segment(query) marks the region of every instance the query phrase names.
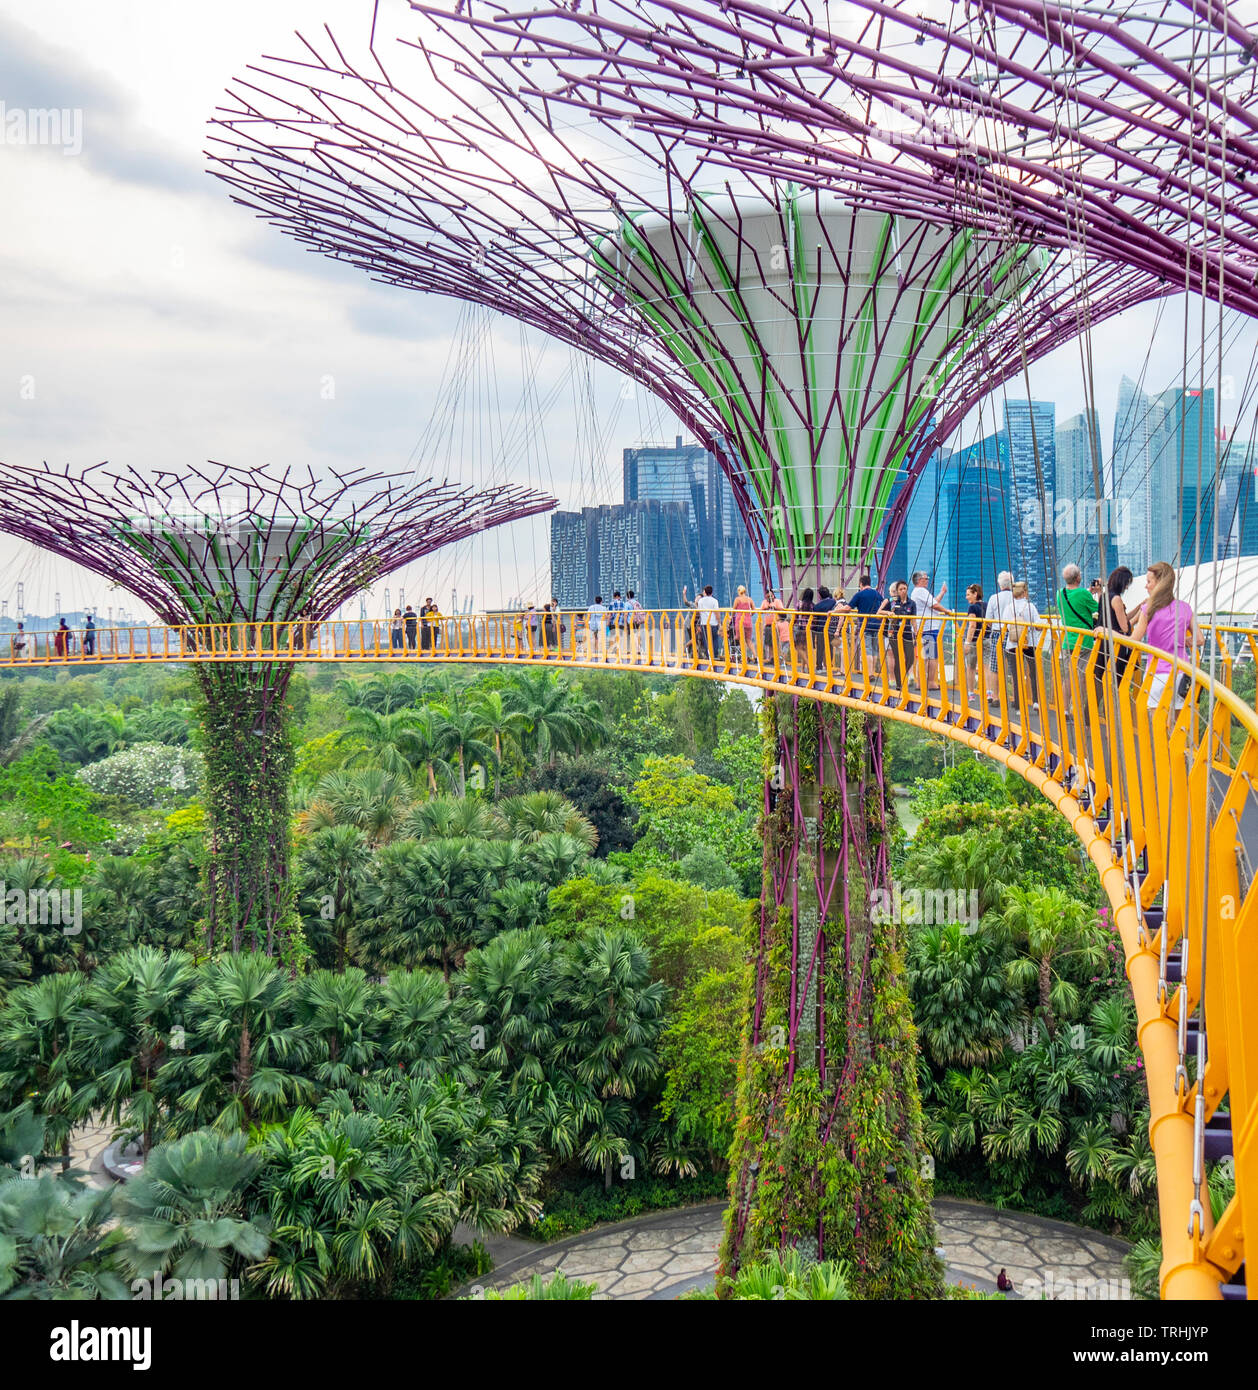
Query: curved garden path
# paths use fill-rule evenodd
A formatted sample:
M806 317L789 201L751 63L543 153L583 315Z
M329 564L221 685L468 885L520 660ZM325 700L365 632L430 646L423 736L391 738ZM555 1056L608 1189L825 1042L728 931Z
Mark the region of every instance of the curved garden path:
M557 1271L599 1285L599 1298L618 1300L670 1299L710 1283L722 1234L723 1201L649 1215L602 1227L544 1246L514 1238L493 1238L483 1241L497 1260L493 1272L460 1292L464 1296L479 1288L502 1288L540 1273L545 1276ZM950 1281L993 1291L998 1270L1006 1267L1018 1295L1058 1297L1129 1298L1122 1263L1127 1243L1091 1230L1023 1213L997 1209L958 1199L940 1198L933 1205Z

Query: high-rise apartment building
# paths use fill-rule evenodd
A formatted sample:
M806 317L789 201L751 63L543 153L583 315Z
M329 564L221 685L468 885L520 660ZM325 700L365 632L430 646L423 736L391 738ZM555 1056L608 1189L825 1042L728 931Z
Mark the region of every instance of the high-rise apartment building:
M670 608L680 605L683 585L693 597L710 583L722 605L729 605L741 583L757 602L764 595L755 551L729 483L712 453L697 445L685 445L679 436L672 447L657 445L626 449L623 455L624 501L551 515L552 592L564 608L585 608L599 592L607 599L614 591L632 589L646 608Z
M1053 402L1007 399L1004 406L1004 431L1008 440L1010 479L1009 508L1012 573L1028 582L1032 600L1043 609L1055 591L1056 552L1051 528L1026 526L1025 521L1029 509L1039 506L1044 496L1056 493L1056 455L1055 406Z
M1111 495L1107 464L1102 452L1099 417L1096 409L1090 408L1066 420L1056 429L1055 444L1056 489L1045 512L1051 514L1057 570L1069 562L1079 564L1087 583L1094 577L1103 577L1119 563L1117 545L1131 523L1128 509Z

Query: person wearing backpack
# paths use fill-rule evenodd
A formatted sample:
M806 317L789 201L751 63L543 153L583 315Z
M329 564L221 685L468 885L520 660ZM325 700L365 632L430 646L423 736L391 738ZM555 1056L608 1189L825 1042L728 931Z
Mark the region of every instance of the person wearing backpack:
M1069 562L1062 570L1063 586L1056 595L1056 607L1064 627L1062 676L1065 686L1065 702L1068 719L1075 707L1082 707L1085 728L1090 725L1090 711L1084 677L1094 642L1093 631L1098 624L1099 606L1096 598L1082 585L1082 573L1078 565Z
M643 655L643 635L646 623L646 614L641 603L636 598L635 591L630 589L626 591L624 603L624 616L629 636L629 654L635 662L640 662Z

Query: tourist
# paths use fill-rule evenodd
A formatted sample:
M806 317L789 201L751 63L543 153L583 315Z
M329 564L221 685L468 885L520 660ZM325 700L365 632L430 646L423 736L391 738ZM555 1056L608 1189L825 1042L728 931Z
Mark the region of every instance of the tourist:
M1013 612L1013 578L1011 572L1003 571L997 575L997 589L988 600L986 612L987 629L990 653L990 669L993 679L993 688L988 694L988 703L999 704L999 690L1002 683L1008 686L1012 683L1009 671L1004 671L1002 681L1004 624L1008 622Z
M833 620L831 616L837 606L837 602L828 586L819 585L816 598L812 606L812 616L810 625L815 656L815 668L818 673L827 672L830 662L830 642L833 629Z
M854 643L856 669L862 669L867 663L863 660L866 655L872 659L872 665L877 666L881 644L880 637L881 621L875 616L884 608L884 598L881 592L872 585L872 578L869 572L859 574L859 586L850 601L849 610L859 615L855 621Z
M1082 587L1082 573L1078 565L1069 562L1062 570L1063 587L1057 592L1056 603L1058 613L1066 630L1063 639L1063 677L1066 683L1067 719L1078 704L1082 706L1085 726L1090 725L1090 710L1088 698L1081 679L1094 643L1092 633L1099 616L1099 605L1094 595Z
M83 638L83 651L85 656L94 656L96 628L93 615L89 612L85 618Z
M609 650L613 648L616 655L620 654L623 643L622 636L624 628L625 612L625 604L620 590L614 590L612 599L607 605L608 614L607 621L608 643Z
M543 607L541 628L543 651L547 654L556 650L558 645L558 634L556 617L550 603L546 603Z
M918 691L923 700L930 689L938 687L940 671L939 652L939 633L942 624L936 615L948 611L941 605L947 593L947 584L943 584L937 596L929 591L929 571L921 570L913 575L914 587L910 595L920 622L920 638L923 666L918 668Z
M695 600L696 620L699 635L702 639L703 655L711 662L719 657L718 625L719 604L714 595L713 586L709 584L705 586L702 594Z
M1097 670L1112 669L1115 685L1122 679L1132 654L1130 646L1113 638L1131 638L1134 620L1127 610L1123 596L1133 581L1132 571L1127 566L1119 566L1112 571L1106 585L1106 601L1100 609L1100 625L1111 636L1111 642L1103 644ZM1113 661L1109 661L1107 647L1113 648Z
M885 622L886 638L892 681L897 690L903 689L916 658L916 649L912 624L909 620L915 615L916 609L910 597L909 585L904 579L892 583L890 595L881 608L891 615Z
M739 585L733 605L733 640L741 654L744 671L748 660L748 651L755 645L753 635L755 606L744 585Z
M767 589L758 609L759 635L760 649L763 663L767 668L772 662L777 640L778 620L777 615L784 611L781 601L777 599L772 589Z
M1136 620L1132 634L1134 641L1141 642L1187 662L1193 661L1196 647L1201 644L1204 635L1197 631L1192 608L1186 601L1175 597L1176 573L1173 567L1163 560L1150 565L1147 572L1147 597ZM1169 662L1158 660L1148 699L1148 707L1151 712L1162 696L1174 669ZM1190 673L1181 670L1176 676L1170 711L1179 711L1193 690L1193 679Z
M626 628L629 634L630 654L636 662L640 662L644 654L642 641L647 621L647 616L642 604L637 599L634 589L627 589L624 603Z
M407 603L404 615L404 622L405 642L408 650L415 651L417 646L418 616L411 605Z
M603 635L608 611L600 594L595 596L594 603L587 609L587 656L592 657L601 654L603 645Z
M1006 1269L1002 1267L998 1274L997 1287L1000 1292L1006 1293L1010 1293L1014 1291L1014 1286L1012 1281L1008 1275Z
M1031 713L1038 711L1039 703L1037 661L1037 645L1038 635L1035 629L1041 620L1039 611L1029 597L1029 589L1026 581L1017 581L1011 586L1012 608L1010 620L1005 627L1006 664L1012 675L1014 702L1020 712L1025 708L1020 695L1018 676L1019 670L1025 672Z
M56 656L60 658L66 657L68 650L71 635L68 629L65 618L61 618L54 635L54 648Z
M11 638L12 656L16 660L34 656L33 642L29 642L23 622L18 622ZM28 643L31 648L28 652Z
M966 590L968 621L963 625L962 644L967 700L975 699L977 692L978 650L981 641L982 623L985 612L982 589L978 583L971 583Z
M807 587L801 592L796 610L797 616L794 621L793 638L799 664L806 673L810 668L809 653L812 647L811 638L811 615L814 604L814 592L811 587Z
M402 610L395 609L390 620L390 645L392 650L402 651L404 638Z

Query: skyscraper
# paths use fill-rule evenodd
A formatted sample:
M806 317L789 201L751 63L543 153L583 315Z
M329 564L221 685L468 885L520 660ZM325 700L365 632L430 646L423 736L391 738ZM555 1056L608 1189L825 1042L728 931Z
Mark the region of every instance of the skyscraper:
M1125 519L1125 537L1119 536L1118 549L1119 560L1139 575L1152 558L1150 551L1153 506L1151 481L1150 434L1153 427L1153 400L1133 381L1125 375L1120 382L1114 428L1111 467L1115 504Z
M1091 578L1105 575L1118 564L1115 536L1121 537L1131 525L1127 510L1116 504L1108 486L1107 469L1101 447L1099 415L1092 407L1063 422L1056 430L1056 487L1052 500L1053 531L1058 568L1072 562L1079 565L1087 583Z
M609 600L614 592L632 590L645 609L677 607L682 586L691 580L686 554L688 541L686 507L683 503L650 500L583 508L580 512L552 513L551 530L552 593L564 609L585 609L598 593Z
M978 582L987 594L994 588L996 573L1010 566L1010 470L1008 438L1002 430L949 455L936 452L923 467L909 505L899 543L878 569L880 587L924 568L931 574L931 588L937 593L947 584L946 607L963 610L965 587Z
M763 594L759 568L746 525L735 502L733 491L714 454L698 445L685 445L679 435L673 446L653 445L623 450L624 502L650 500L685 503L687 509L689 576L688 583L692 595L710 583L721 602L730 602L740 583L758 600Z
M585 608L598 592L608 599L614 591L632 589L646 608L672 608L680 604L683 585L693 596L710 583L722 605L729 605L741 583L757 602L764 595L755 552L730 486L714 455L698 445L685 446L679 436L673 446L648 446L623 450L624 501L584 508L579 512L555 512L551 525L552 592L564 608Z
M1004 407L1005 433L1008 438L1010 477L1009 509L1012 570L1017 578L1026 578L1033 601L1042 609L1055 591L1056 552L1051 529L1029 527L1024 523L1028 507L1037 507L1044 496L1056 493L1055 405L1051 402L1006 399Z

